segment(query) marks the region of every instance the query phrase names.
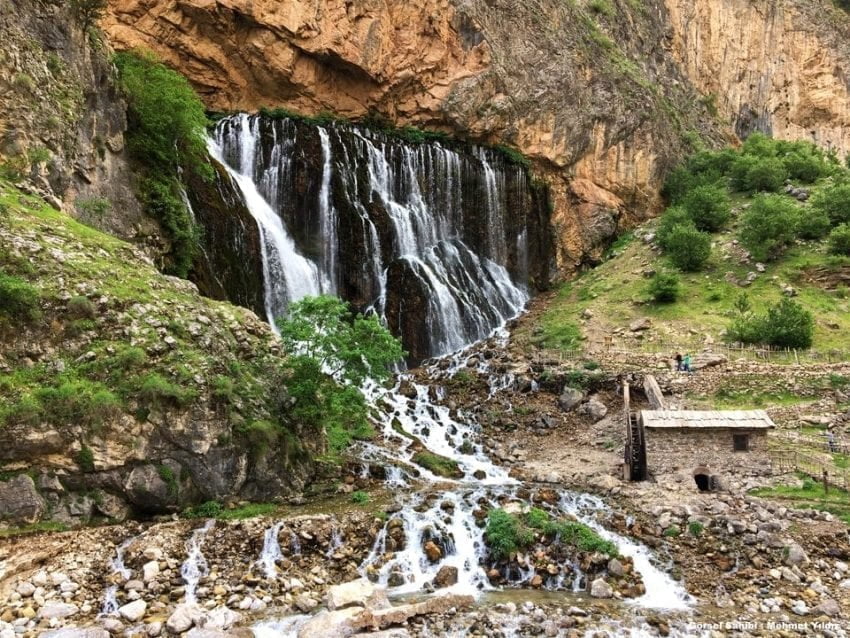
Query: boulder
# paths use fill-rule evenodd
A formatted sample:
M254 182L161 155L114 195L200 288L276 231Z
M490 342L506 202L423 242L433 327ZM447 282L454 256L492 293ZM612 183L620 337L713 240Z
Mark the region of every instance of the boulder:
M580 390L566 386L558 399L558 403L560 408L565 411L570 411L577 407L584 398L584 393Z
M618 577L622 577L625 572L623 564L616 558L612 558L608 564L608 572L612 575Z
M203 612L201 608L196 605L188 604L180 604L174 611L168 619L166 625L168 631L174 634L182 633L189 630L198 619L203 617Z
M125 492L129 501L143 511L152 512L165 512L171 506L176 504L176 494L161 477L158 468L150 464L135 467L130 473L124 485Z
M613 588L602 578L597 578L592 582L590 592L591 597L598 598L613 598Z
M578 412L583 415L589 417L593 422L597 422L606 416L608 411L607 407L598 398L594 396L579 407Z
M453 566L443 565L435 575L433 583L435 588L442 588L449 587L456 584L458 581L458 568Z
M395 606L379 610L366 609L355 618L351 618L351 624L357 629L371 628L376 629L382 629L389 626L402 624L409 619L419 615L434 614L442 614L453 608L460 609L472 607L475 599L469 595L445 594L432 597L420 602ZM303 635L299 631L299 638Z
M796 565L798 566L809 562L807 554L799 544L793 542L785 547L783 562L787 565Z
M330 587L326 595L326 603L329 610L333 610L340 609L354 605L365 606L366 602L376 593L376 586L364 577L356 580Z
M297 630L297 638L346 638L354 634L353 619L358 616L364 611L362 607L355 606L331 611L324 610L311 618Z
M79 608L74 604L58 602L49 602L39 609L38 614L38 618L47 620L54 619L63 619L74 615L79 612Z
M438 545L433 541L429 540L424 544L423 548L426 555L429 561L433 562L437 562L442 556L442 551Z
M139 599L124 605L118 609L118 614L129 622L134 623L139 622L144 616L147 609L147 603L143 600Z
M4 482L0 482L0 520L7 520L14 524L30 524L40 520L46 509L45 502L39 494L32 478L25 474L20 474Z
M813 615L824 615L830 617L834 617L840 615L840 608L838 603L833 599L827 598L812 610Z
M630 332L638 332L648 330L651 326L651 322L649 318L644 317L636 320L630 323L629 328Z

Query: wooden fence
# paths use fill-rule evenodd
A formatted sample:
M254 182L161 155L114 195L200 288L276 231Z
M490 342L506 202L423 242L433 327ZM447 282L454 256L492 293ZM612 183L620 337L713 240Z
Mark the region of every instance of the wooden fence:
M770 450L771 466L774 473L800 472L823 484L827 487L832 486L850 492L850 470L837 467L833 464L805 453L793 450L781 449Z

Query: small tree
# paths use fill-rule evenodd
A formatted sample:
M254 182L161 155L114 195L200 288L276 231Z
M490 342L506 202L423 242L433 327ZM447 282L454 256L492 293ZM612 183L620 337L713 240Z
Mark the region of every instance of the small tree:
M747 172L746 179L747 190L754 192L762 191L775 192L780 190L788 176L788 172L785 166L781 160L774 158L765 158L753 164Z
M837 255L843 255L850 256L850 224L845 223L838 226L829 234L828 243L828 249L830 254Z
M800 210L797 225L797 234L801 239L815 240L823 238L829 232L831 225L830 218L822 211L809 207Z
M690 216L681 206L670 206L660 217L656 233L657 242L664 250L668 250L668 243L673 230L681 226L690 227L696 229Z
M685 271L695 271L700 269L709 258L711 250L711 238L709 234L702 232L691 226L680 225L675 227L671 232L667 241L667 251L671 260L675 266Z
M675 273L663 272L659 272L653 276L648 285L647 292L652 300L658 303L671 303L676 301L679 295L680 289L679 278Z
M85 32L102 18L107 6L107 0L70 0L70 7L76 19Z
M769 308L765 320L765 336L768 343L778 347L805 349L811 347L814 331L814 320L812 314L796 302L786 297L777 304Z
M353 439L365 437L371 432L365 399L359 388L367 379L384 380L390 375L392 365L402 360L405 354L399 341L373 316L352 315L347 303L332 296L307 297L291 305L288 316L278 322L284 346L289 354L285 363L288 393L294 401L291 413L295 420L324 432L332 455L338 453Z
M704 231L713 232L720 230L728 220L731 214L731 208L729 198L725 189L717 185L703 185L695 188L689 192L682 202L683 208L687 211L697 228Z
M774 194L764 194L756 197L751 205L741 218L740 240L755 258L760 261L775 259L793 241L798 225L799 207L786 197Z
M829 170L822 157L818 156L813 153L797 152L792 152L784 158L783 162L791 178L806 183L813 183L821 177L827 174Z
M850 222L850 183L841 183L828 188L824 189L816 193L811 200L811 204L814 209L825 213L834 224Z

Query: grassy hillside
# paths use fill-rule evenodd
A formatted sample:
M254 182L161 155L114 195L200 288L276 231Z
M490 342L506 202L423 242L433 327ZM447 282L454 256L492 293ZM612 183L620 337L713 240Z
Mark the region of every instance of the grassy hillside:
M629 324L641 318L649 318L653 325L643 339L691 348L723 340L729 324L736 315L735 302L745 292L755 314L761 313L784 297L789 286L795 291L793 298L814 315L813 350L849 350L846 336L850 327L850 293L845 282L850 282L850 257L834 253L828 234L842 220L833 218L820 239L804 239L795 231L785 245L774 245L762 263L752 257L742 241L747 212L764 194L764 190L736 187L735 175L721 173L706 177L686 164L677 177L693 188L705 183L717 184L729 201L730 217L717 232L710 233L711 250L708 259L695 270L687 271L677 268L670 253L660 249L656 235L666 216L620 238L610 251L605 263L562 285L541 317L538 328L526 337L541 347L572 349L582 341L598 342L620 330L625 334L614 342L632 341ZM803 228L817 213L823 195L845 186L850 178L845 167L808 145L796 143L819 164L817 177L810 184L791 178L791 186L804 188L810 197L804 202L786 192L786 173L781 170L775 197L787 200ZM673 303L652 302L648 289L653 272L673 273L679 280L679 294ZM747 154L743 151L723 151L731 156L731 165ZM748 285L739 285L749 277L754 279Z

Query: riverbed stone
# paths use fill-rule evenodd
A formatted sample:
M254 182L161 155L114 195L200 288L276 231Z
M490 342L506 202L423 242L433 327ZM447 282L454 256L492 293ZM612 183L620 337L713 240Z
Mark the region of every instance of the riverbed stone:
M449 587L456 584L458 581L458 568L453 566L443 565L438 571L434 578L434 586L437 588L442 588Z
M346 638L354 634L355 630L352 620L364 611L363 607L353 606L331 611L325 610L318 613L300 627L297 633L297 638L316 638L320 636L324 638Z
M61 619L73 616L79 612L79 608L75 605L70 603L54 602L50 602L39 609L38 616L41 619Z
M602 578L597 578L591 583L590 595L595 598L609 598L613 597L613 588Z
M340 609L354 605L365 606L367 600L374 595L376 589L375 585L365 578L361 578L352 581L331 587L326 594L326 603L329 610L333 610Z
M140 599L124 605L118 609L119 614L128 621L134 623L139 621L143 618L147 608L147 603L143 600Z

